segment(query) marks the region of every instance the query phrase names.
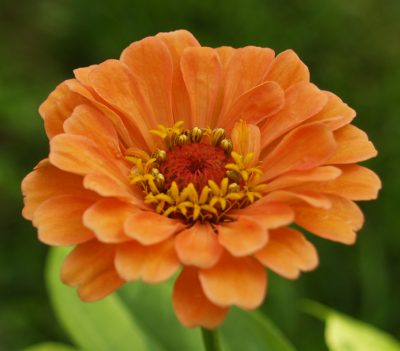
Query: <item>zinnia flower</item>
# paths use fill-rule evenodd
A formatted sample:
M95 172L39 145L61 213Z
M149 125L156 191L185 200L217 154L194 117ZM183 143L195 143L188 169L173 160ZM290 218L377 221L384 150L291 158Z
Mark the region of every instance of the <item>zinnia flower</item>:
M210 48L201 46L189 32L180 30L146 38L130 45L118 59L75 70L75 77L60 84L39 108L50 143L50 152L23 181L22 188L25 198L24 217L32 221L42 242L51 245L75 245L62 266L61 277L66 284L76 287L81 300L92 301L103 298L127 282L140 279L149 284L161 283L180 271L174 287L173 304L178 318L186 327L201 326L213 329L223 321L230 306L253 310L262 304L267 288L266 268L290 279L298 278L300 272L314 269L318 263L317 251L298 229L302 228L320 237L351 245L363 223L362 212L353 201L375 199L380 186L379 178L370 170L357 164L376 155L376 150L363 131L351 124L356 112L330 92L322 91L310 82L308 69L293 51L287 50L275 56L272 49L250 46L237 49L229 47Z

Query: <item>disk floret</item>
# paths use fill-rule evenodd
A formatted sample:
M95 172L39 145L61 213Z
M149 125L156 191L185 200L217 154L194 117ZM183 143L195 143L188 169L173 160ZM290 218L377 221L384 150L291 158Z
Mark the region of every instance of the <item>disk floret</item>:
M156 212L168 217L183 219L189 223L198 221L214 223L231 221L229 214L230 210L246 207L261 197L265 188L265 184L260 183L262 175L261 169L253 164L254 153L241 155L233 150L233 144L231 139L227 138L225 129L219 128L214 129L195 127L188 129L183 129L183 122L178 122L171 128L159 125L157 130L152 130L151 133L161 138L165 146L165 150L161 148L156 150L150 155L143 152L125 158L134 165L129 176L132 184L140 185L145 195L145 203L154 205Z

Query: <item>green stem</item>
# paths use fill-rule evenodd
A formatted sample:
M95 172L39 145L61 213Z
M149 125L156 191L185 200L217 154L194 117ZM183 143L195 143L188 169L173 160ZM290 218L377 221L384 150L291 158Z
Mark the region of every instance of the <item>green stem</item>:
M204 345L206 351L222 351L221 347L220 346L218 333L216 329L214 330L210 330L203 328L202 329L202 334Z

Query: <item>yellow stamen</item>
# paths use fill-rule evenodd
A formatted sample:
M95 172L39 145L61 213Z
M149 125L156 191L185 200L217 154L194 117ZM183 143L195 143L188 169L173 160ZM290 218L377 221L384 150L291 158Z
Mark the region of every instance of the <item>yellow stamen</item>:
M167 187L165 178L160 170L163 162L167 159L169 151L158 149L150 155L137 149L129 149L125 159L134 164L129 177L132 184L140 185L145 195L145 203L154 205L156 212L168 217L183 218L189 223L198 221L215 223L232 220L227 213L231 210L244 207L251 204L261 197L267 186L261 183L262 170L254 165L254 153L242 155L232 150L233 144L231 140L226 137L225 130L221 128L212 129L195 127L191 129L183 129L183 122L178 122L171 129L160 125L157 130L152 130L151 133L162 138L167 148L171 150L176 147L191 143L209 143L222 149L226 154L231 154L232 162L225 165L226 175L218 184L213 179L209 179L208 184L198 191L194 184L190 183L180 189L177 182L173 181Z

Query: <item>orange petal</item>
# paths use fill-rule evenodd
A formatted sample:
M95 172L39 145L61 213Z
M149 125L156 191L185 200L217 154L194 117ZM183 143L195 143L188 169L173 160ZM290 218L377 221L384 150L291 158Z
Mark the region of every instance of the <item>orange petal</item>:
M183 54L181 61L181 69L183 77L189 96L191 111L191 126L210 126L216 109L221 85L221 65L217 53L213 49L205 47L198 47L194 48L187 48Z
M376 156L377 152L372 143L368 139L367 134L353 125L348 125L337 130L334 134L338 147L335 154L327 161L331 164L345 164L358 162L366 160Z
M118 272L121 277L128 281L140 279L147 283L160 283L168 279L176 272L180 265L180 263L175 251L173 240L167 240L155 245L143 246L137 242L132 242L124 244L118 247L116 254L115 265Z
M323 209L304 206L295 206L293 207L296 213L296 217L295 222L309 231L321 237L346 244L353 244L356 239L355 231L359 230L362 226L363 222L363 215L359 208L351 201L337 196L330 195L329 198L332 204L331 209Z
M276 203L268 201L264 198L247 207L243 209L237 210L232 211L232 214L240 216L242 215L251 217L253 219L261 225L266 229L276 228L287 225L293 222L294 218L294 213L292 209L287 205L282 203Z
M28 174L22 181L22 191L24 195L24 206L22 214L23 214L24 218L32 220L33 214L40 204L52 197L62 195L78 195L87 197L90 196L94 196L94 194L84 189L82 185L82 177L62 171L50 164L46 158L35 167L35 170Z
M273 50L266 48L262 48L251 46L250 46L234 50L229 62L225 74L224 88L225 92L223 106L222 110L223 114L227 112L234 101L243 94L261 83L273 60L274 56Z
M121 61L127 65L135 77L148 102L152 109L153 116L157 119L158 123L171 127L174 123L172 108L172 90L173 64L171 56L167 47L161 39L156 37L148 37L133 43L122 52L121 57Z
M66 258L61 269L61 278L64 283L73 286L77 286L80 298L85 301L93 301L101 299L111 293L122 285L123 281L116 273L113 264L115 253L115 247L110 245L102 244L95 240L90 241L76 246Z
M245 309L253 309L260 306L265 296L267 284L266 272L260 263L250 257L243 257L237 258L225 253L217 264L212 268L200 271L199 278L205 294L210 301L220 306L226 306L235 305Z
M33 218L33 223L38 229L39 240L50 245L70 245L85 242L93 237L93 233L83 225L82 219L84 211L93 204L93 199L89 198L70 195L63 195L53 197L47 200L40 205L35 212Z
M87 302L94 302L102 299L109 295L122 286L124 282L119 276L114 269L110 269L105 271L100 275L86 284L79 286L78 290L78 294L81 300Z
M121 199L126 200L139 207L143 207L143 194L139 188L130 185L119 180L104 174L92 174L85 175L84 179L83 184L86 189L89 189L104 197L117 197Z
M105 198L95 203L85 211L83 218L84 225L95 233L96 236L100 241L108 243L116 243L131 240L131 238L127 237L124 232L124 222L131 214L136 212L139 210L132 205L126 202L111 198Z
M224 70L225 71L228 66L233 54L235 53L236 49L233 48L228 46L223 46L221 47L215 48L216 52L217 52L222 66Z
M204 294L199 280L197 270L193 268L185 267L178 278L175 284L173 294L173 305L177 316L179 320L185 327L190 328L199 326L209 329L213 329L220 325L226 316L228 309L226 308L217 306L210 302Z
M249 90L237 98L226 113L220 117L218 124L222 127L230 131L235 121L242 119L249 123L256 124L260 123L269 116L278 112L284 106L284 93L277 83L273 82L265 82Z
M289 88L285 93L285 106L276 114L267 118L260 128L262 137L262 147L266 146L276 139L314 115L320 111L327 102L327 98L323 92L318 89L315 85L305 82L301 82Z
M312 190L325 193L334 194L353 200L369 200L376 199L381 186L381 182L378 176L370 170L364 167L357 165L342 165L340 167L342 174L334 180L323 182L311 182L292 188L295 190Z
M265 228L250 217L243 216L239 216L236 221L221 224L217 226L219 243L234 256L239 257L246 256L255 252L264 246L268 240L268 233Z
M178 30L172 32L164 33L160 33L155 36L159 38L165 43L169 50L173 65L172 97L172 104L174 119L176 121L184 121L186 126L189 126L190 110L189 98L180 68L180 63L182 55L185 49L189 47L199 47L200 45L195 37L189 32L185 30Z
M299 127L294 130L284 137L280 142L265 158L262 164L262 168L264 172L264 179L269 179L286 172L296 170L305 170L317 167L324 163L332 156L336 149L336 143L331 132L323 124L313 124Z
M87 99L80 95L73 92L68 88L67 80L59 85L55 89L42 104L39 109L40 114L44 120L45 128L47 136L51 139L58 134L63 133L63 122L69 117L76 106L87 102Z
M91 140L85 137L76 135L60 134L52 139L50 145L50 152L49 159L52 164L65 171L81 175L85 175L91 173L104 174L120 182L124 182L128 183L128 173L123 174L119 166L112 157L108 155L102 150Z
M306 203L313 207L328 209L330 208L331 204L328 198L322 194L318 192L310 190L305 190L299 191L301 190L291 191L283 190L279 190L270 193L265 196L265 200L273 202L281 202L289 204Z
M254 125L245 123L247 122L242 120L235 123L234 127L231 133L231 139L233 143L233 149L242 155L247 155L249 152L254 154L251 165L254 165L258 163L259 156L260 152L260 132L258 127Z
M99 65L96 64L94 64L89 66L75 69L73 71L75 76L77 80L89 90L93 91L90 85L91 85L89 75L90 77L90 73Z
M277 55L273 63L271 68L267 74L265 80L270 81L276 81L284 90L291 86L299 82L309 82L310 78L309 71L306 65L304 64L293 50L287 50Z
M193 265L202 268L207 268L211 267L217 263L221 256L223 249L219 243L216 235L209 224L203 224L197 223L190 228L185 230L178 234L175 240L175 247L180 260L184 265Z
M90 102L93 107L102 112L104 116L112 122L118 134L121 141L125 145L127 145L145 148L146 146L141 135L137 135L136 126L134 131L128 129L131 122L128 118L121 114L119 114L114 110L102 99L96 93L92 88L77 80L70 80L65 82L70 90L84 97ZM97 69L98 65L94 65L89 67L84 68L87 72L88 77L84 79L89 79L91 73L95 68ZM92 84L89 80L86 84Z
M167 218L154 212L141 211L134 214L126 220L124 227L126 235L138 241L144 245L152 245L158 243L183 230L186 227L180 221Z
M318 256L315 247L308 241L304 237L300 232L290 228L280 228L270 232L270 239L265 247L255 254L255 257L264 265L273 271L289 279L296 279L299 275L301 271L308 271L314 269L318 264Z
M119 140L111 121L110 121L98 110L88 105L79 105L74 111L69 119L64 124L64 129L66 133L83 136L93 141L101 148L110 152L112 156L122 159L123 156L119 147Z
M272 191L286 188L309 182L319 182L330 181L339 177L342 172L339 168L331 166L323 166L308 170L300 171L294 171L288 172L277 178L268 183L268 190Z
M120 115L124 116L124 120L132 135L136 138L142 139L145 144L151 149L154 145L154 141L148 130L157 128L157 120L152 111L146 96L137 78L132 75L127 66L117 60L107 60L96 67L89 75L91 85L97 94L115 109Z
M323 91L323 92L327 97L328 99L326 104L321 111L308 120L308 122L322 122L326 124L330 130L335 130L348 124L353 120L356 115L356 112L346 104L337 96L331 92Z

